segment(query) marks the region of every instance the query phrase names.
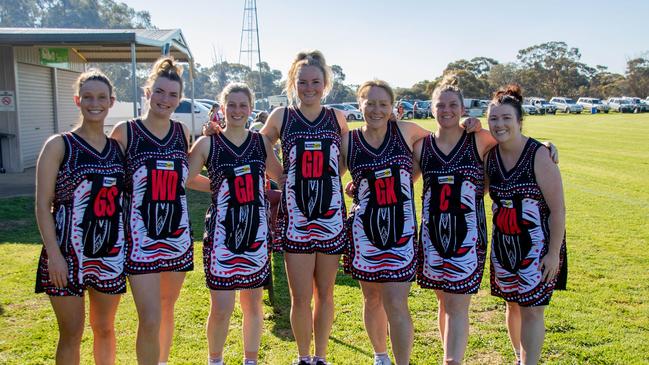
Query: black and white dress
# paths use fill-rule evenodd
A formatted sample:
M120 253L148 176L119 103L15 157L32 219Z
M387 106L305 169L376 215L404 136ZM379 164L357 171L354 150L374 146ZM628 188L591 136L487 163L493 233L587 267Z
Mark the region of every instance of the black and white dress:
M339 162L341 138L341 132L334 109L323 107L319 116L313 121L309 121L297 108L287 107L285 112L281 130L282 155L284 171L287 175L278 216L277 233L274 238L276 246L289 253L312 253L339 254L343 252L346 244L346 236L344 221L346 213L339 170Z
M187 204L185 187L188 174L188 147L182 124L171 120L168 134L162 139L157 138L145 127L140 119L127 122L128 141L126 151L126 185L128 198L126 271L128 275L138 274L157 273L167 271L189 271L193 269L193 246Z
M465 132L451 152L447 155L440 150L433 135L427 136L423 142L420 163L424 184L422 197L421 256L417 282L421 287L436 289L455 294L473 294L477 292L481 283L486 255L486 221L484 207L484 166L477 149L475 134Z
M347 163L355 185L354 202L348 221L349 236L351 240L345 260L345 268L355 279L373 282L406 282L415 280L417 258L415 245L417 235L412 176L413 166L411 150L403 138L396 122L389 122L384 141L377 150L367 143L359 128L350 132Z
M210 151L206 164L212 192L212 203L206 214L203 254L207 286L213 290L227 290L256 288L264 286L270 278L270 235L267 212L268 206L265 193L265 166L266 154L262 135L256 132L249 132L247 138L241 146L234 145L222 134L217 134L210 137Z
M539 269L540 261L548 251L550 240L549 220L551 213L534 175L534 158L537 150L543 145L529 137L520 156L512 170L505 170L497 145L489 152L486 163L486 169L489 179L489 190L493 203L493 228L491 252L491 295L499 296L509 302L515 302L522 306L539 306L548 304L555 289L565 289L567 277L565 235L560 253L560 272L557 278L547 283L542 281L542 273Z
M102 293L111 294L124 293L126 288L124 269L125 243L124 236L122 206L124 183L124 158L117 141L108 138L103 151L97 151L79 136L72 132L61 134L65 147L64 157L57 174L52 212L55 223L55 229L57 242L68 267L68 285L64 288L55 287L49 277L47 251L42 249L38 267L36 283L36 292L44 292L52 296L82 296L85 289L90 287Z

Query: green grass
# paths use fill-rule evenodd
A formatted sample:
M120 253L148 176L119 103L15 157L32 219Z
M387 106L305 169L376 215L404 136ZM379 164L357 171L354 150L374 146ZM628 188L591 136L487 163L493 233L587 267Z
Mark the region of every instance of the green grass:
M550 364L649 364L649 192L647 186L649 179L649 114L633 115L610 114L606 115L568 115L529 117L524 121L525 133L538 139L552 141L559 147L561 168L567 204L567 234L569 253L569 290L556 293L546 313L547 333L542 355L543 362ZM0 260L2 287L0 298L0 364L31 364L52 363L57 337L56 321L46 296L33 294L36 263L40 251L39 236L34 223L32 202L30 198L0 199ZM170 361L177 364L201 364L208 355L204 329L209 306L209 295L204 283L200 244L196 243L196 269L188 275L177 305L176 333ZM362 295L356 282L339 271L335 290L336 316L330 341L329 360L337 364L370 363L372 350L362 323ZM467 364L495 364L512 363L513 359L504 323L504 302L489 295L487 279L470 307L471 330L466 358ZM289 364L297 352L289 324L290 303L281 254L273 258L275 297L274 306L265 298L266 320L260 355L263 364ZM441 362L442 352L436 329L436 301L432 292L413 286L410 296L410 305L415 325L415 341L412 364L432 364ZM125 294L117 316L118 347L117 362L121 365L135 363L136 316L131 294ZM241 363L241 315L237 309L233 317L224 359L231 364ZM202 236L202 219L209 200L208 195L192 192L189 199L196 239ZM82 347L82 363L92 363L92 335L87 325ZM435 129L435 120L420 121L427 129ZM419 200L422 184L418 182L415 194Z

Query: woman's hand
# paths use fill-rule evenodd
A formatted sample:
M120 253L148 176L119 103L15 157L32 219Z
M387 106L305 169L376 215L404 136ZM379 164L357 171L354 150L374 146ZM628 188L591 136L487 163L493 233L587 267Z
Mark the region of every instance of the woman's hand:
M464 129L469 133L476 133L483 129L482 128L481 123L479 119L473 117L469 117L460 123L460 126Z
M543 145L547 147L549 150L550 156L552 160L555 164L559 164L559 156L557 147L551 142L549 141L545 141L547 142L543 142Z
M550 282L556 278L559 272L560 266L560 255L557 253L552 253L548 252L541 260L539 270L542 271L542 281L546 282L546 283Z
M208 121L210 122L204 123L202 129L202 133L204 136L208 136L221 133L222 132L222 128L221 127L218 123L213 121Z
M48 271L50 279L54 286L58 288L65 288L67 285L68 277L68 266L64 258L60 252L56 252L52 254L48 253Z
M345 194L351 198L353 198L354 194L356 188L353 182L354 181L350 181L346 184L345 189Z

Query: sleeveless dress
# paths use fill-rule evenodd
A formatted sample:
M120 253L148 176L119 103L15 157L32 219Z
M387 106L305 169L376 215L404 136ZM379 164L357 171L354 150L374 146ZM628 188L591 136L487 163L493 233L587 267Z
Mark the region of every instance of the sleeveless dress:
M311 123L297 108L287 107L285 112L281 130L282 155L284 171L287 175L278 216L277 233L274 240L276 247L290 253L310 253L341 254L346 246L346 234L344 226L344 219L346 214L339 171L339 162L341 138L341 131L334 110L323 106L319 116Z
M486 169L489 179L489 190L493 203L493 229L491 251L491 294L500 297L509 302L515 302L522 306L539 306L549 304L554 289L565 289L567 276L565 234L560 253L560 272L557 278L548 283L541 281L542 272L538 270L541 258L547 253L550 241L549 219L551 213L536 180L534 172L534 159L537 149L543 147L541 143L529 137L516 164L510 171L506 170L501 160L498 145L489 152L486 163Z
M237 147L221 134L211 135L210 140L210 151L206 164L212 192L212 203L206 214L203 253L207 287L213 290L228 290L258 288L264 286L270 280L270 263L269 259L270 237L267 211L268 207L265 192L265 166L266 154L263 138L259 133L249 132L247 138L242 145Z
M140 119L127 122L128 142L126 150L126 185L128 200L126 274L136 274L157 273L167 271L189 271L193 269L193 246L188 213L185 187L188 173L187 143L181 122L170 121L170 128L168 133L163 139L159 139L147 130Z
M417 281L421 287L442 290L446 292L460 294L473 294L477 292L481 283L486 255L486 221L484 207L484 167L477 148L475 134L464 132L457 144L447 156L439 148L432 134L424 138L420 162L424 184L422 199L421 246L421 255Z
M54 218L57 243L68 266L68 285L64 288L56 288L49 279L47 251L43 246L37 272L36 293L44 292L52 296L82 296L85 289L90 287L105 294L119 294L125 292L126 282L124 271L124 261L125 249L122 208L124 184L124 158L117 141L109 138L102 152L97 151L79 136L72 132L61 134L65 147L64 157L57 174L52 214Z
M373 282L409 282L415 279L417 265L416 244L416 223L412 176L412 153L400 132L396 122L389 122L384 141L377 150L367 143L359 128L350 132L347 163L355 185L354 202L348 222L350 242L345 260L345 268L355 279Z

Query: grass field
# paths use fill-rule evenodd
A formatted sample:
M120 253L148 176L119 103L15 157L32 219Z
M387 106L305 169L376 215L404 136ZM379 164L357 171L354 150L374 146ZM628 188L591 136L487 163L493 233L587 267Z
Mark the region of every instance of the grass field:
M538 139L554 141L560 151L560 163L567 203L567 238L569 253L569 290L556 293L546 313L547 332L541 362L551 364L649 364L649 191L649 114L611 114L607 115L562 115L525 118L524 133ZM2 283L0 294L0 364L33 364L52 363L58 333L55 318L46 296L33 294L37 258L41 248L33 214L32 198L0 199L0 276ZM177 305L175 338L170 364L203 364L207 355L207 344L204 329L209 306L209 295L204 283L201 255L201 244L196 242L196 270L189 273ZM371 364L372 349L362 324L362 297L358 283L339 271L335 289L336 317L330 340L328 360L336 364ZM504 302L489 295L488 280L485 280L470 309L471 329L466 359L467 364L512 364L513 358L504 323ZM262 364L289 364L296 354L289 323L290 304L281 254L273 257L275 297L274 306L265 298L266 321L260 354ZM436 301L432 292L421 289L414 285L410 295L410 305L415 325L415 340L412 364L439 364L443 353L437 334ZM131 295L127 293L122 300L117 317L118 346L117 363L135 364L136 315ZM231 323L231 331L225 350L226 363L241 363L242 353L240 312L236 311ZM210 197L201 193L190 193L191 214L196 239L202 236L202 218ZM82 346L82 363L92 363L92 336L88 324ZM427 129L435 130L435 120L421 121ZM420 181L415 189L418 200L421 192Z

